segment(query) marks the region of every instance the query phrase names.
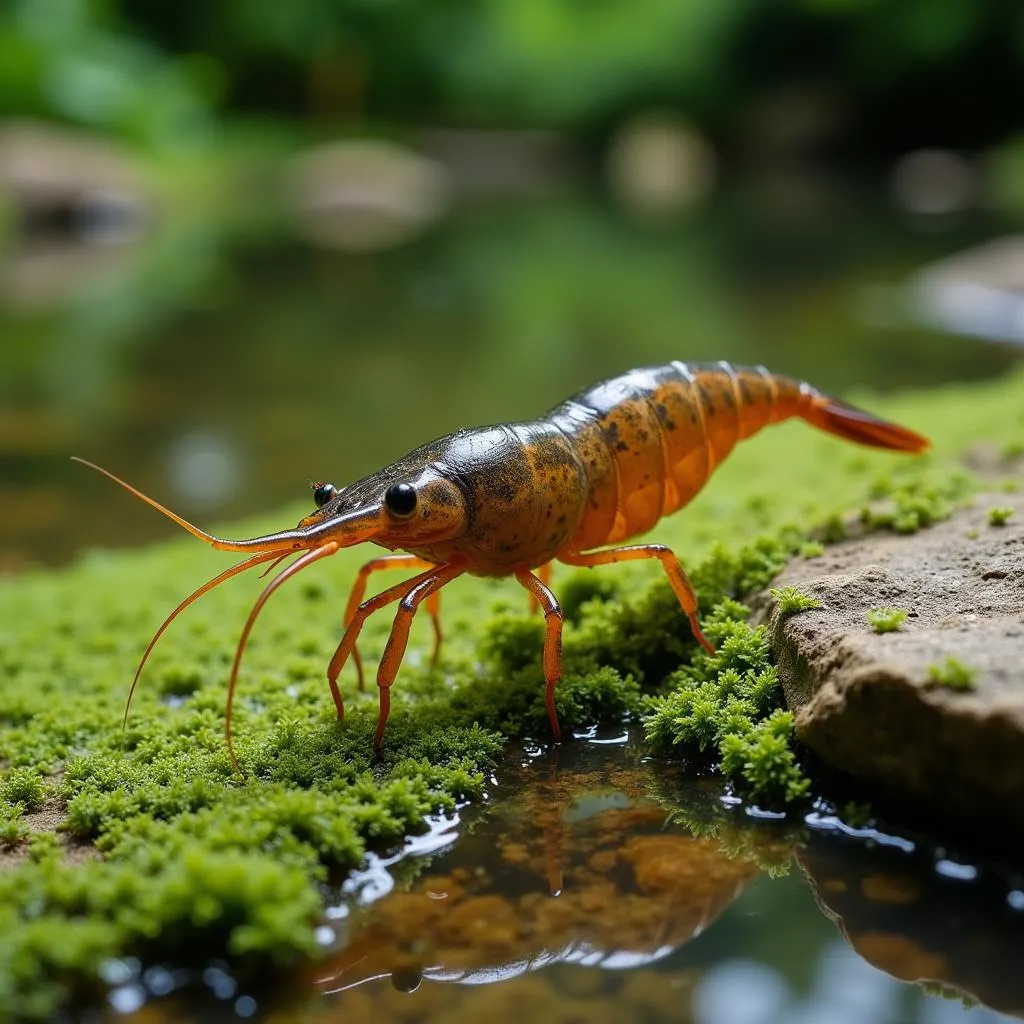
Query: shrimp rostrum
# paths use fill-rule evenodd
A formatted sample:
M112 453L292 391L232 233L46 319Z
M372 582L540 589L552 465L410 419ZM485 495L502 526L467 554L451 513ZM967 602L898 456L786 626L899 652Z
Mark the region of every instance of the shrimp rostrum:
M379 750L390 710L390 691L406 650L411 622L424 602L435 626L435 660L441 639L438 612L440 590L463 574L516 578L545 613L546 630L542 661L548 714L554 739L561 738L553 697L561 672L562 612L547 582L552 561L587 567L643 559L659 561L699 644L714 654L699 625L697 598L675 553L659 543L625 544L692 500L736 443L769 425L797 417L833 435L876 448L918 453L929 445L925 437L822 394L807 384L757 368L673 363L634 370L591 386L536 420L461 430L418 448L396 462L346 487L314 484L315 509L292 529L250 539L228 540L210 536L101 468L103 473L213 547L248 556L191 594L169 615L147 647L132 686L132 693L151 649L172 620L193 601L232 576L264 563L298 557L270 579L243 625L229 679L225 727L231 758L231 705L243 651L256 618L272 592L297 573L344 548L369 541L394 553L369 560L357 574L346 612L344 633L326 673L339 718L345 710L337 679L350 656L354 660L362 688L362 670L355 644L367 617L391 604L399 605L377 672L380 706L374 746ZM412 576L364 601L368 576L382 569L408 570Z

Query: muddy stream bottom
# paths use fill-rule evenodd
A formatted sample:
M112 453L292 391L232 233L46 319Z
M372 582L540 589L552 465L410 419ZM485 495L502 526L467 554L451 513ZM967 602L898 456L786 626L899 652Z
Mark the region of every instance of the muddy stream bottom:
M439 821L393 857L372 859L366 869L330 891L328 913L317 933L327 957L272 989L234 977L225 963L187 970L119 961L111 966L109 1005L92 1019L190 1021L225 1020L387 1022L696 1022L712 1024L994 1021L1024 1015L1024 876L1000 865L973 863L920 838L853 827L821 812L786 818L761 813L724 794L720 781L643 757L627 736L589 736L556 752L517 748L496 774L488 801L457 818Z

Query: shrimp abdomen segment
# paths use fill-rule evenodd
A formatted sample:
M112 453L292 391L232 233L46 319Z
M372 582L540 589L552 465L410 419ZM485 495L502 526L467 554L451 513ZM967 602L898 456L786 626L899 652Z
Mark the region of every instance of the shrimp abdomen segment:
M577 427L577 444L587 448L602 446L600 491L603 504L612 508L613 515L593 515L581 523L581 530L589 536L596 535L595 525L610 519L600 543L606 543L648 531L662 516L666 479L661 432L656 411L649 397L657 382L657 369L640 369L600 383L552 411L551 418L563 428L565 419L575 420ZM596 456L589 452L591 458L584 458L585 468Z
M828 397L809 385L760 367L734 367L727 363L693 364L677 363L641 368L591 386L545 416L572 439L588 476L588 502L578 530L564 550L583 551L642 535L661 518L688 504L702 488L715 468L728 456L736 444L767 426L797 416L831 434L871 446L906 451L921 451L928 443L922 436Z

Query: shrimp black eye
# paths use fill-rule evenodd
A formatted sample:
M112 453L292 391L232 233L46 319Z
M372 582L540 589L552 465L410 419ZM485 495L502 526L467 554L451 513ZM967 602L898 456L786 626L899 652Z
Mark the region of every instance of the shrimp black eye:
M390 513L397 518L406 518L414 512L417 502L417 494L415 489L412 485L405 483L400 483L389 486L384 496L384 503Z
M332 484L326 483L318 483L314 485L314 501L318 509L322 507L336 496L337 492L337 488Z

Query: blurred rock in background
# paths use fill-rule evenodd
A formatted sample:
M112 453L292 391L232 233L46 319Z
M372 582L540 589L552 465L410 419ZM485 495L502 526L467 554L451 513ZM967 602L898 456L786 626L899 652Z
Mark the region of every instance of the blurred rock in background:
M418 235L445 213L451 202L452 185L444 166L395 143L366 139L354 139L321 145L295 157L287 170L287 196L302 234L317 245L346 250L369 251L398 245Z
M699 202L708 196L714 185L716 174L716 158L713 148L697 129L682 118L671 113L641 113L624 123L612 137L606 158L607 177L613 194L626 207L638 214L655 219L675 214Z
M958 334L994 342L1024 345L1024 235L1016 234L994 239L928 265L911 279L910 289L913 308L921 322Z

